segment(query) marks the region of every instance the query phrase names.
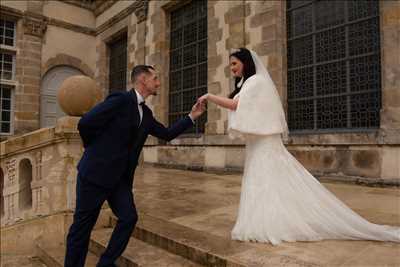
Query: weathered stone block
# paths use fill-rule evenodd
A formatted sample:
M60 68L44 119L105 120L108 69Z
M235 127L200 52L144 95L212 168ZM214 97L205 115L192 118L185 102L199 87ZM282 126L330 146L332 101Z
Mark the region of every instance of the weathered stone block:
M252 28L257 27L262 25L265 26L272 25L277 23L277 11L275 10L268 10L268 11L260 13L255 14L250 20L250 28Z
M26 76L40 77L41 73L41 70L39 66L35 67L24 67L21 74L25 75Z
M39 119L37 114L30 112L21 112L16 111L15 114L15 118L18 120L35 120Z
M221 92L221 86L220 82L213 82L208 84L208 92L214 94L220 94Z
M208 59L208 65L209 69L215 69L221 65L222 61L222 56L220 55L216 56L210 57Z
M383 27L387 26L396 25L400 25L400 6L397 2L397 5L393 5L392 8L389 8L383 9L383 11L381 15L382 17L382 25Z
M228 148L227 149L225 163L225 167L230 168L236 169L240 169L243 168L244 165L245 155L244 147L230 147Z
M384 179L400 179L400 147L396 146L392 147L383 147L382 150L382 170L381 177Z
M143 151L144 161L144 162L149 163L158 163L158 148L156 147L145 147Z
M215 122L206 122L205 129L205 134L209 135L213 134L217 134L217 123Z
M214 109L209 108L208 111L208 121L212 122L213 121L219 121L217 120L221 119L221 110L218 108L212 108Z
M222 147L207 147L205 151L205 166L208 167L224 168L225 166L226 149Z
M208 32L208 36L207 36L209 44L210 43L216 43L222 39L222 35L223 33L222 29L215 29L217 30L210 31Z
M186 147L165 146L159 147L158 151L158 155L159 163L170 165L198 166L204 166L205 159L204 154L204 148L200 147L192 148Z
M375 150L351 150L350 152L351 156L350 160L347 162L348 168L343 170L344 174L351 175L368 177L375 178L379 178L380 174L381 162L379 151Z
M241 20L246 16L246 14L250 13L250 7L249 5L245 5L245 6L240 2L238 2L238 5L229 9L228 12L225 13L224 18L226 24L231 24L236 23Z
M383 101L383 106L386 108L400 108L400 86L398 89L384 90L382 91Z
M400 108L394 108L386 107L381 110L381 128L386 129L400 129Z

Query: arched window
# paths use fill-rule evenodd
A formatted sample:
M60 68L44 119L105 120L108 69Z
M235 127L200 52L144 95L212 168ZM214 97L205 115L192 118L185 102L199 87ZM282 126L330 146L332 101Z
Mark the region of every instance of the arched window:
M68 66L58 66L49 70L42 79L41 92L40 122L42 128L45 127L50 127L56 124L57 119L65 115L57 101L57 93L63 81L68 78L75 75L82 75L81 71L72 67Z
M32 177L32 167L31 163L29 159L22 159L19 165L19 172L20 178L19 182L20 186L19 199L19 208L22 210L30 209L32 206L32 191L31 187Z

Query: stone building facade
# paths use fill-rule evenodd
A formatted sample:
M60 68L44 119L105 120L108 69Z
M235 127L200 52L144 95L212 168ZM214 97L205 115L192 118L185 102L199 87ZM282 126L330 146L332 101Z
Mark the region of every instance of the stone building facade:
M64 79L74 74L85 74L95 79L105 96L113 90L126 90L130 88L129 71L136 64L155 65L162 83L160 94L147 101L160 121L168 125L188 110L188 105L204 92L227 96L232 89L232 78L229 72L229 53L235 48L244 46L254 50L261 56L272 77L282 98L291 128L286 144L291 153L305 165L313 174L337 179L397 183L400 179L400 61L400 3L396 1L344 1L342 6L325 6L324 1L275 1L271 0L211 1L141 1L137 0L127 1L72 0L58 1L5 1L1 2L1 34L2 73L1 77L2 103L1 136L5 139L54 125L56 120L63 115L56 102L57 89ZM206 114L190 132L168 144L153 138L149 139L143 153L143 162L153 164L174 167L216 171L242 170L244 157L244 144L237 140L230 140L227 134L227 111L210 104ZM304 98L304 105L299 105L303 98L295 98L298 84L315 90ZM353 103L352 77L366 93ZM356 59L375 55L378 61L362 63L352 69L352 62ZM358 43L366 44L364 54L352 56L351 47ZM318 53L338 53L318 63ZM326 81L318 92L320 81L316 70L321 70ZM296 44L296 39L311 39L311 45ZM5 173L10 171L2 161L2 182ZM326 18L320 30L318 20L321 16ZM341 94L339 80L343 82L346 92ZM320 10L331 13L318 16ZM351 9L357 16L351 21ZM351 33L361 38L351 40Z

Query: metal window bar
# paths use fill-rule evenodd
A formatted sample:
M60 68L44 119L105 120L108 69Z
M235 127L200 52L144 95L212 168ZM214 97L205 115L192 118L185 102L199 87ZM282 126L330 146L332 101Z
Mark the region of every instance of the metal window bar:
M13 105L12 100L12 92L13 86L8 85L0 84L0 134L10 134L12 130L12 124L11 126L12 118L12 109Z
M4 19L0 19L0 45L13 46L15 46L15 39L16 33L15 35L16 27L16 23L13 21Z
M122 91L126 90L127 82L127 38L126 34L109 44L109 50L110 54L109 61L109 93L116 91L122 90Z
M202 0L200 1L193 1L170 14L171 28L170 69L169 84L170 89L169 100L169 123L171 124L189 113L192 106L198 97L207 92L207 1ZM196 122L196 124L185 132L187 134L203 134L207 116L206 111Z
M315 0L303 1L287 0L287 14L288 26L287 30L288 44L288 115L290 131L296 133L309 133L361 131L374 130L379 127L379 111L381 107L379 21L379 1L352 0L348 1L319 1ZM316 23L316 5L325 12L331 12L327 16L327 22L324 17L319 17L320 21L324 27L317 30ZM296 21L292 21L293 12L306 8L305 12L299 12L299 25L295 25ZM337 18L335 11L344 11L343 17ZM312 28L305 31L300 27L310 27L310 15L311 17ZM312 95L309 95L307 86L313 86ZM312 59L310 63L308 55L310 48ZM311 37L311 43L307 45L307 38ZM330 9L323 5L331 5ZM346 70L341 70L344 64ZM312 70L312 75L307 74ZM312 123L308 120L312 117ZM305 18L308 12L309 17Z
M14 55L10 53L2 52L0 52L0 79L7 80L13 80L14 76Z

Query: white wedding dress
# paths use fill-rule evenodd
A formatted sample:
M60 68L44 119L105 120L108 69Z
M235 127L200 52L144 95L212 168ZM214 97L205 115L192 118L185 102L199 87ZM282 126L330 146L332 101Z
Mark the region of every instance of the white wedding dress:
M259 81L252 76L244 83L241 92L235 97L239 97L239 103L236 111L229 112L229 129L230 136L244 138L246 146L246 154L239 209L236 223L231 234L234 240L266 242L276 245L284 241L292 242L297 241L314 241L328 239L371 240L400 242L400 228L396 227L373 224L364 219L353 211L331 193L298 162L288 151L282 142L281 133L285 132L286 122L282 117L283 110L277 107L281 104L278 96L274 91L275 87L265 90L259 86L271 86L271 81L268 73L262 73L268 76L266 80ZM263 69L259 66L260 61L256 54L251 52L255 62L258 76Z

